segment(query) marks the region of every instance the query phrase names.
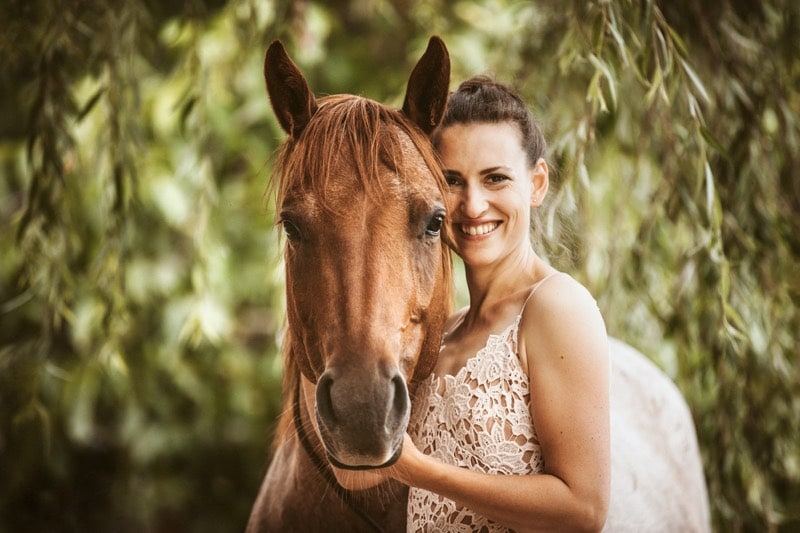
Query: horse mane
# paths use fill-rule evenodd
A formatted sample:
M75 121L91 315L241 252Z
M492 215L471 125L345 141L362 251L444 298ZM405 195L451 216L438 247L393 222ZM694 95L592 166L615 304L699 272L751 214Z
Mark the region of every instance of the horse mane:
M382 188L381 181L373 178L380 173L382 166L395 170L403 167L403 153L400 134L406 134L422 157L443 197L447 197L447 186L440 164L429 138L401 112L369 99L353 95L333 95L317 99L318 108L311 121L297 138L289 137L279 149L269 184L269 191L275 196L276 214L290 190L299 184L301 189L315 195L323 208L333 213L350 207L333 204L326 193L332 180L337 178L333 171L343 153L350 156L354 165L355 176L351 176L369 197L378 198ZM300 373L293 355L293 334L287 326L282 348L284 366L283 398L290 398ZM449 248L443 244L441 262L443 272L441 292L446 307L445 312L449 316L452 303L452 263ZM286 434L291 418L287 409L279 425L277 442Z

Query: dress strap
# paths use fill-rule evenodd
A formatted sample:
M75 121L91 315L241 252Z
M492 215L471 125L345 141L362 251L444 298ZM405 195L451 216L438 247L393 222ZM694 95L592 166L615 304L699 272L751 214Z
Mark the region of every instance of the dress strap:
M527 305L529 301L536 291L548 280L553 277L563 273L559 271L556 271L549 274L542 279L535 283L525 301L519 313L521 317L523 311Z
M518 343L519 327L523 313L529 301L534 294L545 282L559 274L563 274L562 272L556 271L546 276L534 284L529 293L515 320L512 335L513 335L512 340L514 347L515 358L521 367L523 372L527 375L528 371L527 361L523 358L520 357Z
M458 316L454 317L449 327L443 332L442 339L446 338L451 333L463 322L469 309L469 306L465 306L457 312Z

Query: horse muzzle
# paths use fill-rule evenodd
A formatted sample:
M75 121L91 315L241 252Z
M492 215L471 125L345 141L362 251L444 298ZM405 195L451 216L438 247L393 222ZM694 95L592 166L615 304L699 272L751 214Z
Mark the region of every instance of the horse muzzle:
M329 367L319 378L316 389L316 418L321 438L331 464L338 468L356 470L380 468L390 466L399 458L410 414L410 401L405 379L400 370L383 367L369 371L365 369L352 369L348 371Z

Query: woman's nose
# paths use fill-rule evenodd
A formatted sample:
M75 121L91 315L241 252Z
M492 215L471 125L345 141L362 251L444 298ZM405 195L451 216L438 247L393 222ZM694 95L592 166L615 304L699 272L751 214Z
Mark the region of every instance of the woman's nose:
M462 189L461 197L459 200L459 207L464 216L471 218L478 218L484 213L487 207L487 202L486 197L482 190L478 187L468 186Z

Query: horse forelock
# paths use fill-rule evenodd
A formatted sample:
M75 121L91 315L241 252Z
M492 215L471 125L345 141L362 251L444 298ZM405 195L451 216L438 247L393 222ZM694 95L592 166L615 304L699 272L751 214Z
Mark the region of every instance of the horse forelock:
M372 100L353 95L335 95L319 99L317 111L298 139L288 139L281 148L276 163L272 180L276 193L275 199L278 207L292 194L313 197L320 207L334 214L353 205L341 202L342 195L336 193L345 190L350 194L363 194L369 199L379 199L389 184L381 176L386 170L393 171L402 179L407 175L401 171L408 163L404 162L402 134L406 135L419 153L444 196L445 181L430 142L402 113Z

